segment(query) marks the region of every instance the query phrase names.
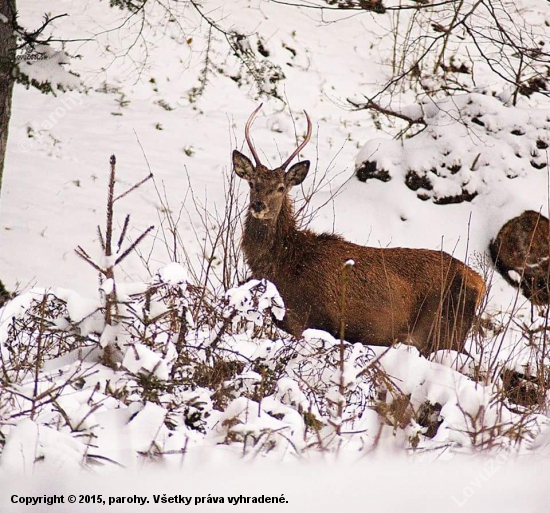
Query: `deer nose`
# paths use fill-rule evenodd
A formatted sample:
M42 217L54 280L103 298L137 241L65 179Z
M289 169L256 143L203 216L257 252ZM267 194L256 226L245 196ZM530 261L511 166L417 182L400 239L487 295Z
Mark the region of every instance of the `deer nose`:
M266 209L265 203L264 203L260 201L256 201L251 204L251 208L254 212L259 213Z

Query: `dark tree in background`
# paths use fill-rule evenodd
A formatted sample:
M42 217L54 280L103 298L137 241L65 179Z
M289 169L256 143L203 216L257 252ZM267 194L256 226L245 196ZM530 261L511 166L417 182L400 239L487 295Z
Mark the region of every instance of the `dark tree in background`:
M16 43L16 33L14 27L16 12L16 4L15 0L0 0L0 192L1 190L4 164L8 134L8 129L11 112L12 93L15 79L14 74Z

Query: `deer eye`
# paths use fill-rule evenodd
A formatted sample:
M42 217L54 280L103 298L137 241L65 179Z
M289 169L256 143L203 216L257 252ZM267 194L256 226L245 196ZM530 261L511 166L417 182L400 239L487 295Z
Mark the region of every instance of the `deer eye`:
M284 185L280 185L277 190L280 193L284 192L285 188Z

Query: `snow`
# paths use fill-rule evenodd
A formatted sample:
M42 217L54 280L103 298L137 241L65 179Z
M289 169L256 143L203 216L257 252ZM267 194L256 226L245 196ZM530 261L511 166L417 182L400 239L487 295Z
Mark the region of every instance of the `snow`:
M130 373L137 374L143 371L154 374L158 379L165 380L169 379L168 369L165 363L159 355L145 346L140 344L135 344L127 349L123 360L122 364Z
M423 511L543 511L549 499L547 486L550 428L547 391L543 406L535 412L500 397L502 378L487 371L504 367L529 374L549 364L543 340L532 335L545 330L545 320L487 262L487 245L506 221L527 209L549 211L547 153L550 105L542 93L512 103L510 85L498 80L484 65L471 92L423 101L407 90L390 107L427 125L416 137L394 140L399 127L366 111L349 111L345 98L375 94L389 76L389 17L294 8L267 1L204 2L205 12L228 30L248 35L239 48L259 70L259 82L249 77L216 32L204 94L198 94L210 27L187 2L172 5L175 17L189 25L183 34L156 3L146 3L146 13L154 19L127 54L139 24L120 25L126 14L103 3L64 2L69 17L57 20L54 29L70 40L100 34L94 41L64 48L37 47L48 59L21 61L20 70L39 83L51 78L54 95L16 85L1 200L0 279L19 294L0 310L0 347L5 378L0 389L0 510L19 511L26 506L10 503L9 494L97 493L128 494L181 493L188 495L285 494L292 510L332 511L360 506L398 512L424 502ZM298 341L278 330L271 319L283 320L285 305L275 286L267 280L233 281L227 291L201 305L194 286L214 283L224 272L220 247L210 255L209 248L226 205L231 150L244 148L244 122L259 102L258 88L279 94L266 100L251 132L263 162L274 167L286 158L306 131L303 108L310 114L316 129L302 156L313 160L312 172L297 195L299 208L310 189L323 182L307 206L314 230L336 232L359 244L443 249L482 272L490 283L486 315L508 329L471 337L467 348L476 360L451 352L439 352L427 360L411 347L380 348L343 343L321 330L306 330ZM116 272L116 278L98 283L97 274L73 252L78 245L89 249L94 262L107 262L99 249L97 226L104 227L109 155L117 155L117 189L120 194L152 172L155 178L115 204L115 242L127 212L132 215L127 237L134 241L152 223L156 229ZM20 23L39 27L43 10L58 12L57 2L18 1ZM518 8L547 41L549 8L525 1ZM358 181L353 174L368 160L387 173L386 180ZM115 288L120 305L113 324L106 324L103 301ZM427 404L438 424L431 438L416 414ZM235 212L240 214L247 202L247 185L237 183ZM115 348L115 366L104 365L100 348ZM465 194L472 200L444 206L438 203ZM406 183L413 171L422 182L414 191ZM458 62L471 50L453 46ZM212 276L203 276L205 259L213 267ZM218 315L212 323L203 322L207 311ZM270 53L266 59L257 51L259 42ZM218 378L215 392L203 382ZM179 344L178 333L185 333L185 352ZM34 367L40 349L44 362ZM90 512L105 507L87 503ZM395 411L405 401L403 417ZM39 314L44 300L48 315Z
M245 320L257 326L262 325L262 318L271 311L278 320L283 320L285 314L285 310L283 301L279 293L274 285L266 280L256 280L252 279L237 288L233 288L227 291L226 296L228 303L228 307L225 315L228 317L233 314L233 321L236 325L243 320Z
M181 265L177 263L173 262L165 266L159 270L159 278L163 283L167 283L172 285L183 284L187 282L188 276L187 270Z
M546 153L539 147L548 145L548 135L550 111L542 109L534 110L503 105L498 99L478 94L464 94L423 106L423 118L427 124L427 129L412 139L406 140L401 147L390 141L378 140L371 141L362 149L357 162L358 166L367 160L376 161L378 153L384 155L384 160L379 165L393 177L398 173L415 173L426 180L431 188L422 186L417 194L438 201L467 192L471 194L482 194L486 201L512 190L515 186L512 180L520 177L538 180L541 185L545 183L546 173L529 172L533 169L546 168ZM529 200L536 210L547 211L547 199L537 206L532 196ZM512 216L512 207L505 210L504 216ZM402 112L410 115L405 107ZM400 176L401 181L405 181L405 176Z
M42 84L51 83L52 94L61 93L66 90L75 89L80 87L80 81L78 77L65 70L64 65L69 63L68 55L63 51L55 51L50 45L35 45L31 52L19 61L19 72L23 75L27 77L29 82L34 82L38 84ZM47 129L51 129L58 119L64 117L66 112L65 108L69 109L67 101L60 100L64 107L57 107L54 111L44 123L43 127Z
M75 471L79 469L85 454L86 446L80 443L69 435L36 423L28 419L24 419L14 428L13 433L3 450L0 462L4 468L9 468L15 473L21 475L33 473L36 461L46 459L51 462L50 472L61 471L66 472Z

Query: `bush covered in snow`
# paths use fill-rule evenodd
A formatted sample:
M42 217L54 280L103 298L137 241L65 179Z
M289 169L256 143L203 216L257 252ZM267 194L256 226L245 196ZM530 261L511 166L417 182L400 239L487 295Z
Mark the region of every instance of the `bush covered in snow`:
M90 300L68 290L32 290L8 302L0 312L0 342L3 383L0 389L1 447L0 465L27 471L37 465L59 467L102 465L134 466L145 459L179 461L186 453L204 447L228 446L234 452L247 455L271 454L278 458L298 458L311 451L369 451L386 447L438 452L492 448L526 450L547 421L534 410L515 405L503 397L500 379L473 380L475 370L464 367L461 374L442 356L438 363L424 359L412 347L376 348L336 340L325 332L308 329L298 341L277 328L274 321L284 316L284 305L274 285L264 280L252 280L218 298L188 283L186 271L176 263L163 268L147 283L119 286L117 323L105 324L105 301ZM101 356L108 344L114 358L108 362Z
M545 173L547 162L546 150L550 144L550 111L520 108L507 105L495 97L472 93L450 97L439 101L429 100L402 109L399 113L424 126L421 130L413 136L402 141L383 139L372 139L363 147L356 160L356 175L361 182L376 178L383 181L400 180L422 200L430 200L438 204L444 204L470 201L478 195L487 193L496 182L524 176L531 172Z

